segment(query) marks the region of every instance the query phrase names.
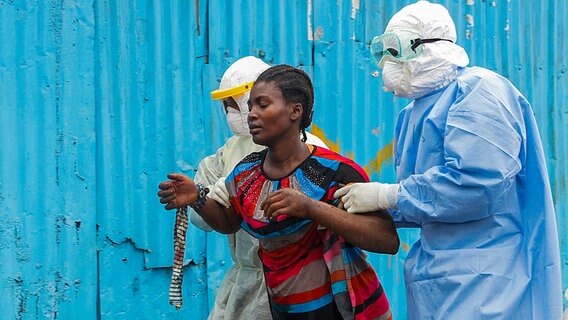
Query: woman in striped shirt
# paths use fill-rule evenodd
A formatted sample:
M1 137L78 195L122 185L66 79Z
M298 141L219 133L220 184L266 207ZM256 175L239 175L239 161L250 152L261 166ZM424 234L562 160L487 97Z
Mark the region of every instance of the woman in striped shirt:
M250 132L255 143L267 146L265 150L251 154L243 159L226 179L223 192L229 193L231 205L228 209L207 198L205 190L183 175L169 175L170 180L160 184L160 200L169 209L192 205L211 227L222 233L232 233L242 228L258 239L260 244L259 255L263 265L273 319L391 319L391 311L386 296L375 272L368 262L362 249L381 253L396 254L400 242L390 215L384 211L352 215L339 208L332 195L338 188L349 183L370 181L361 167L349 159L324 148L305 144L305 129L310 125L313 112L313 87L310 79L302 70L285 65L278 65L270 68L261 74L253 86L249 101L250 113L248 119ZM303 139L298 138L298 132L303 134Z

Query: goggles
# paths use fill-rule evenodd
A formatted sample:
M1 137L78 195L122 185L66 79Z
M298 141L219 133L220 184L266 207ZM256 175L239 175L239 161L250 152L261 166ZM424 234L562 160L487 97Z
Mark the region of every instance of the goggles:
M240 95L245 93L246 92L251 90L254 83L254 80L253 82L249 82L242 85L230 88L225 89L221 89L215 90L211 92L211 96L212 100L220 100Z
M448 39L436 38L422 39L418 34L410 33L405 33L400 35L392 32L388 32L379 36L375 36L372 40L370 46L371 55L375 63L382 68L384 60L383 59L387 57L400 61L407 61L419 55L423 50L422 44L440 41L454 42Z

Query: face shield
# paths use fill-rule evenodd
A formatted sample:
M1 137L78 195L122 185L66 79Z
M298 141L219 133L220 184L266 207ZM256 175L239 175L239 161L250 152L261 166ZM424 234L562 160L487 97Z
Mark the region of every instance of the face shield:
M227 122L230 129L234 135L241 136L248 135L249 133L248 123L246 119L248 116L248 106L242 106L244 100L248 100L249 93L255 81L251 81L237 86L224 89L219 89L211 92L211 98L214 100L221 100L225 109Z
M254 81L251 81L237 86L225 89L221 89L215 90L211 92L211 96L212 100L222 100L226 99L230 97L236 97L241 95L251 90L254 83Z
M248 107L243 105L243 101L248 100L249 93L255 81L251 81L237 86L224 89L215 90L211 92L211 98L214 100L221 100L225 109L227 122L230 129L233 134L239 136L249 135L249 131L248 124L246 120L248 116Z
M232 132L236 135L249 135L247 119L249 112L247 102L254 82L261 73L270 67L269 65L260 59L252 56L248 56L239 59L229 66L223 75L219 88L211 92L211 98L214 100L222 100L224 105L227 100L231 98L235 101L236 106L226 108L227 122Z

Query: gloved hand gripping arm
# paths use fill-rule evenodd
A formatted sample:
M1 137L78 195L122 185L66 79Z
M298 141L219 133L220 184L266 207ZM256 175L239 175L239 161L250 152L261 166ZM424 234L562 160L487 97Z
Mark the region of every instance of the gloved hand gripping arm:
M346 211L350 213L359 213L376 211L382 209L389 209L396 208L396 203L398 196L399 184L388 184L376 182L371 182L367 183L355 183L347 185L334 193L334 198L340 198Z

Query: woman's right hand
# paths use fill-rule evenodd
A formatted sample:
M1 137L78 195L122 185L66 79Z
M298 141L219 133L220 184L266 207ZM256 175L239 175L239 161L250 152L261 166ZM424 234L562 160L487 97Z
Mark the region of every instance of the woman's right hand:
M197 188L194 181L185 175L179 174L167 174L168 179L170 179L159 184L159 190L158 195L160 198L160 203L165 204L165 209L170 210L176 208L184 207L195 202L197 199Z

